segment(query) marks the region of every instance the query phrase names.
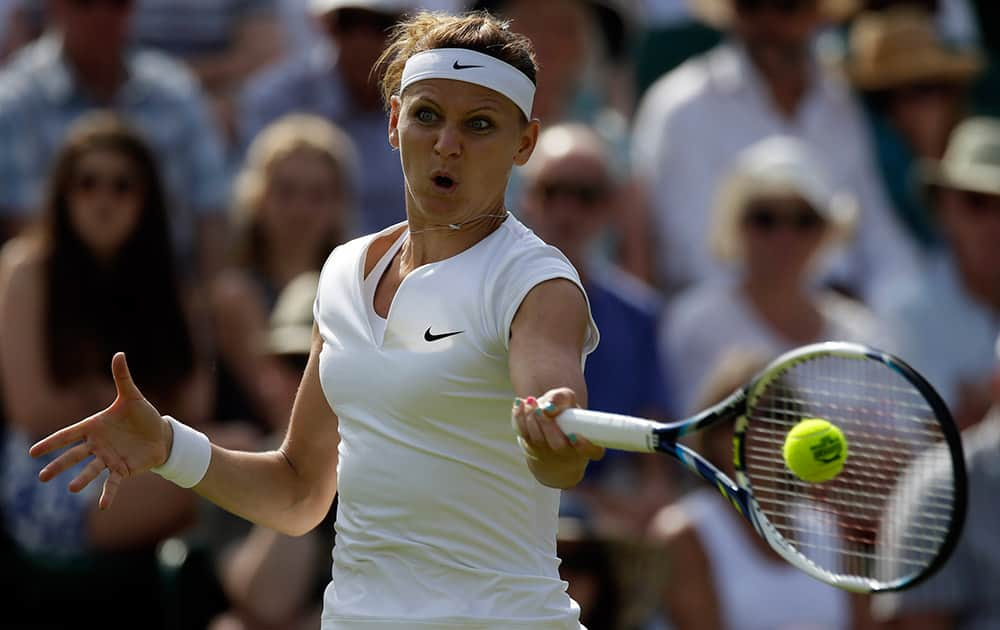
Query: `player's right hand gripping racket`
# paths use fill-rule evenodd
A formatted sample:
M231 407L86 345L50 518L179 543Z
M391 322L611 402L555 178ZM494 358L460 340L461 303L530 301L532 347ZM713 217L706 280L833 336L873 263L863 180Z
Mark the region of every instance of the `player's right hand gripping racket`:
M718 489L779 555L795 566L823 582L857 593L901 590L932 574L947 559L960 533L966 509L966 472L959 433L943 401L927 382L899 358L859 344L829 342L800 347L777 358L747 384L724 401L688 419L668 424L627 416L577 409L566 410L556 418L561 428L611 449L669 453ZM804 482L787 468L781 452L788 430L806 418L823 418L840 428L847 440L848 454L842 470L834 479L820 483ZM719 422L735 421L733 444L735 482L693 450L677 442L680 437Z

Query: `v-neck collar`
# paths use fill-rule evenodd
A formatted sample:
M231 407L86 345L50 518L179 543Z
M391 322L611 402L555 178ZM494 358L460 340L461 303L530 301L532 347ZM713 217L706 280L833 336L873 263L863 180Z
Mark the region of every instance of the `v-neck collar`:
M391 300L385 319L376 312L374 305L374 299L377 288L393 259L407 239L408 231L404 228L400 234L375 265L366 278L364 274L369 248L383 233L374 236L364 248L359 259L359 266L357 277L359 283L358 290L368 325L368 330L371 341L376 347L381 348L384 342L385 333L395 300L395 294ZM400 291L397 287L396 294Z

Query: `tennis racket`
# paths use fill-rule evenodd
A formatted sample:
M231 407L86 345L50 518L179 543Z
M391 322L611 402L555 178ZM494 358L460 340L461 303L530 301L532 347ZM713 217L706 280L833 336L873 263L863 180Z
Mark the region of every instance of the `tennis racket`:
M688 419L670 423L581 409L566 410L556 418L563 432L580 434L596 444L619 450L668 453L717 488L781 557L813 577L844 590L863 593L903 590L927 577L945 562L962 530L967 500L966 473L959 433L942 399L918 373L896 357L859 344L828 342L801 347L776 358L747 384L720 403ZM820 484L802 481L786 467L781 451L787 432L805 418L823 418L839 427L847 440L849 454L838 477ZM733 453L735 481L677 439L715 423L734 422Z

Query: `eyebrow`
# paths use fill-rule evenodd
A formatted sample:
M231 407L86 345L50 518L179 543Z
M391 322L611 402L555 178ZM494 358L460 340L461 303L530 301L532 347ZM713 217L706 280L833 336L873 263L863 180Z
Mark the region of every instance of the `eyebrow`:
M484 104L476 106L466 112L466 115L476 113L483 111L490 111L497 114L502 113L499 100L491 96L484 97ZM444 108L432 97L416 93L413 97L416 103L425 102L435 107L440 110Z

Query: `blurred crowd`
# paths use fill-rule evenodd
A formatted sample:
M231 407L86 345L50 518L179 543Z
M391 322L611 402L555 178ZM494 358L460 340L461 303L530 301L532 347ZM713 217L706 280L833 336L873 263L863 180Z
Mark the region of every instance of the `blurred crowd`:
M333 246L405 219L400 161L387 142L387 117L371 72L394 22L416 10L490 10L533 40L540 68L534 113L544 127L532 160L513 174L506 207L569 258L580 272L603 341L585 364L590 408L655 418L681 418L722 398L778 354L801 344L830 339L863 342L900 355L936 386L966 436L973 485L967 532L947 572L905 598L851 596L796 572L766 548L717 493L702 490L666 458L609 452L563 500L559 539L561 569L590 629L781 628L983 628L1000 626L1000 546L992 519L999 473L1000 334L1000 2L973 0L2 0L0 12L0 581L4 628L67 628L100 618L102 627L231 630L316 628L334 537L335 508L321 528L297 539L249 525L151 474L124 484L112 510L96 510L98 488L70 494L63 483L40 484L27 445L112 401L111 355L125 350L137 382L158 406L231 448L266 449L280 442L309 348L318 271ZM726 427L704 435L700 448L722 467L730 465Z

